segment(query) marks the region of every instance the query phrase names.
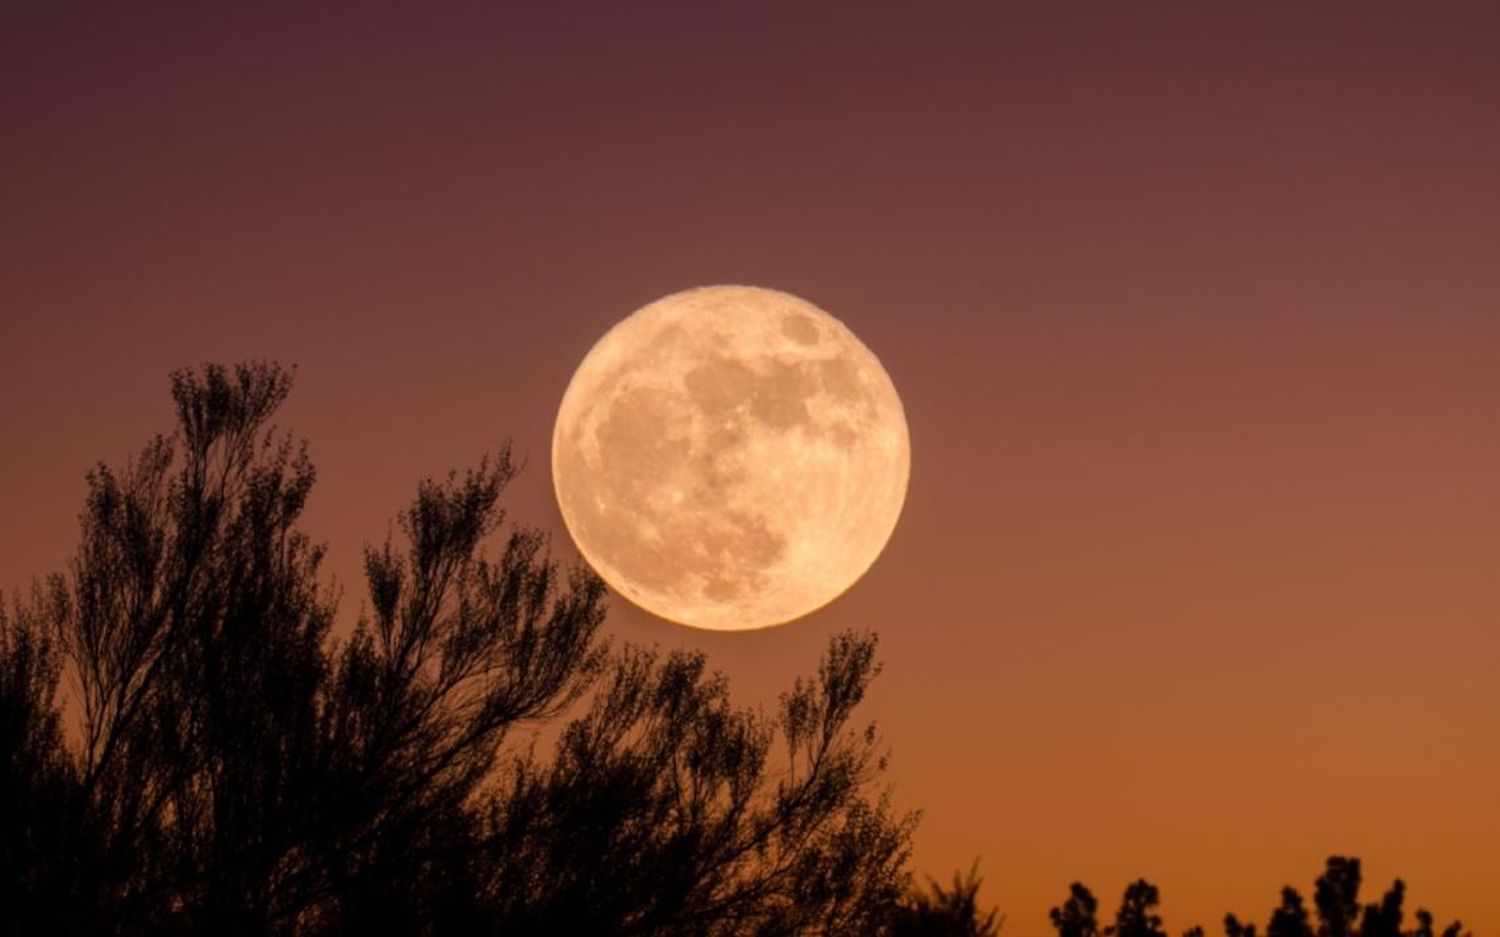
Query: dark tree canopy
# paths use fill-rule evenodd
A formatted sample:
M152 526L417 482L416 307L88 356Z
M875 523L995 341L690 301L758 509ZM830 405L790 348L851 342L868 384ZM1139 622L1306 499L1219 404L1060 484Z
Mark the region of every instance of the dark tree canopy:
M291 373L271 364L175 373L176 432L153 439L127 467L92 471L75 560L0 617L0 797L0 920L17 933L346 931L366 927L395 932L696 933L862 932L878 928L902 894L913 816L896 814L870 786L885 766L873 728L854 729L851 719L877 669L872 636L836 637L814 678L797 683L772 716L731 706L725 682L697 655L613 648L596 637L604 612L602 583L588 570L560 570L538 531L506 525L498 500L516 470L507 452L420 488L391 540L365 552L369 608L346 639L332 636L337 594L320 579L323 551L298 526L315 477L306 449L269 424L291 387ZM550 761L507 743L517 727L571 712L585 706L565 727Z

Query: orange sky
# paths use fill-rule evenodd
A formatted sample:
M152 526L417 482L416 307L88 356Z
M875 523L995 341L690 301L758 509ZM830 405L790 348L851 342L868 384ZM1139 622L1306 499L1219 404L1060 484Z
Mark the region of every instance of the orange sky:
M904 398L915 451L908 506L887 552L855 590L809 619L767 632L724 636L668 626L615 601L608 630L626 639L705 648L745 701L771 700L843 626L877 629L887 665L869 707L891 745L897 801L924 809L916 864L941 876L977 857L1011 936L1046 932L1046 911L1081 877L1111 911L1127 878L1157 881L1174 931L1233 912L1263 921L1284 881L1306 889L1330 852L1359 854L1377 884L1405 875L1411 899L1489 934L1500 925L1500 193L1500 9L1491 3L1318 5L931 5L646 3L361 5L356 12L161 4L24 13L0 39L0 585L11 590L66 559L90 463L118 460L170 421L166 372L197 361L271 356L301 367L284 421L311 439L321 483L308 517L357 611L359 546L380 537L421 476L468 464L509 436L531 464L510 499L514 518L562 530L546 479L550 423L572 369L608 326L646 301L695 284L736 281L790 290L838 315L882 358Z

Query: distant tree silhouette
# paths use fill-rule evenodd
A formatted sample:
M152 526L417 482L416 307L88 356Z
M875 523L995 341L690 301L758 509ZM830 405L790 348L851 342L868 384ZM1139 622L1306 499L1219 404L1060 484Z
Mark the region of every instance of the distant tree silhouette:
M1360 863L1358 859L1333 856L1328 859L1325 872L1316 882L1314 896L1319 921L1316 933L1320 937L1350 937L1357 927L1360 908L1358 898L1361 881Z
M1162 920L1154 911L1160 900L1157 887L1144 880L1138 880L1127 887L1117 914L1115 924L1105 929L1106 937L1167 937L1161 928Z
M1159 893L1155 886L1144 880L1138 880L1127 887L1113 924L1103 928L1102 933L1106 937L1166 937L1161 928L1161 918L1153 912L1159 903ZM1101 933L1097 920L1098 901L1086 886L1075 882L1070 887L1070 895L1062 906L1050 909L1050 921L1060 937L1098 937Z
M997 909L984 910L978 903L978 892L982 883L975 864L966 875L954 874L952 887L948 888L928 877L926 889L912 888L904 902L897 905L888 932L894 937L994 937L999 933L1002 920Z
M1360 932L1363 937L1402 937L1403 904L1405 887L1403 882L1397 879L1379 903L1367 905L1362 919Z
M1099 932L1097 921L1097 900L1088 888L1080 883L1075 882L1070 887L1069 897L1061 907L1054 907L1050 912L1050 918L1054 928L1060 937L1097 937Z
M1351 937L1432 937L1433 916L1423 908L1415 913L1419 927L1409 931L1403 929L1405 884L1398 878L1377 902L1361 906L1358 897L1361 884L1361 864L1358 858L1333 856L1327 860L1324 873L1315 882L1314 903L1317 913L1316 927L1311 923L1301 895L1291 887L1283 888L1281 905L1273 911L1267 930L1268 937L1326 937L1330 935L1347 935ZM1455 921L1442 931L1443 937L1461 937L1464 933L1461 923Z
M1253 923L1242 923L1235 915L1231 913L1225 915L1224 926L1227 937L1256 937L1257 929Z
M1282 889L1282 901L1280 906L1274 910L1267 927L1267 937L1313 937L1313 930L1301 895L1293 888L1287 886Z
M1415 930L1402 930L1405 884L1398 878L1378 902L1361 907L1358 897L1361 881L1360 861L1356 858L1332 856L1315 884L1316 928L1311 922L1301 894L1289 886L1282 889L1280 906L1273 910L1265 935L1271 937L1434 937L1432 915L1424 909L1415 913L1418 924ZM1142 879L1128 886L1114 924L1103 931L1112 937L1157 937L1164 934L1161 918L1154 913L1160 898L1157 888ZM1060 937L1088 937L1097 933L1095 898L1084 885L1073 883L1066 903L1051 910L1052 925ZM1229 913L1224 920L1226 937L1256 937L1257 927ZM1442 931L1441 937L1467 937L1460 923L1454 922ZM1185 932L1185 937L1203 937L1202 927L1194 927Z
M731 707L724 678L707 672L703 656L611 647L596 638L605 590L588 570L560 571L537 530L508 528L492 557L485 548L504 524L498 498L517 470L505 451L468 472L421 484L394 537L365 553L369 608L344 642L330 637L338 595L319 578L323 551L297 527L315 477L305 450L268 422L291 388L291 373L273 364L174 373L177 432L153 439L123 471L101 466L89 475L79 548L67 572L50 578L0 619L0 921L8 932L324 932L713 933L871 932L883 927L902 895L913 815L898 815L868 788L886 767L873 727L855 730L850 721L876 671L874 637L845 634L834 639L814 679L797 682L773 715ZM504 747L516 726L561 715L588 694L591 703L566 725L550 761ZM64 731L59 675L76 690L66 701L77 731Z

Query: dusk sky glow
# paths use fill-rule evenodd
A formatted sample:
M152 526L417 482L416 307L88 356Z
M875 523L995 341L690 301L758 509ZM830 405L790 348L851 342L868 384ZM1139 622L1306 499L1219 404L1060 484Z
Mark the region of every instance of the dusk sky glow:
M1284 881L1306 887L1331 852L1361 856L1372 887L1403 875L1414 899L1489 935L1500 931L1500 5L1490 4L1038 4L553 3L414 6L35 5L8 15L0 46L0 588L9 596L67 561L90 466L121 461L172 422L167 373L206 360L273 359L298 366L297 384L278 422L308 438L319 478L306 519L343 591L344 627L361 609L360 546L382 539L421 478L468 466L509 439L527 466L508 494L509 518L552 530L554 555L575 557L552 496L548 458L554 416L573 370L608 327L649 301L701 283L760 284L802 296L841 320L880 358L901 396L911 437L911 487L889 546L854 589L806 619L760 632L710 634L665 623L615 597L605 631L620 640L704 649L743 703L771 702L843 627L878 631L885 668L866 707L890 747L894 802L922 810L913 867L944 880L976 858L1009 937L1040 935L1070 881L1088 881L1107 904L1135 877L1159 883L1169 928L1216 927L1225 910L1261 920Z

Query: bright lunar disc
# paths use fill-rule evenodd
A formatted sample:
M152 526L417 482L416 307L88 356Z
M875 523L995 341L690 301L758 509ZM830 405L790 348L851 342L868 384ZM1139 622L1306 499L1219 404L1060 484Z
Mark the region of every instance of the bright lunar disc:
M786 622L820 608L851 586L874 562L894 530L907 488L910 460L908 431L901 402L880 361L840 322L805 300L773 290L740 286L713 286L677 293L644 307L614 326L588 353L563 396L554 432L551 471L562 516L582 555L616 591L659 617L706 629L742 631Z

